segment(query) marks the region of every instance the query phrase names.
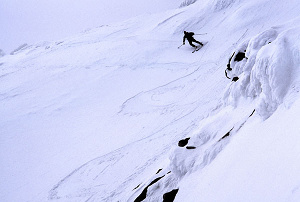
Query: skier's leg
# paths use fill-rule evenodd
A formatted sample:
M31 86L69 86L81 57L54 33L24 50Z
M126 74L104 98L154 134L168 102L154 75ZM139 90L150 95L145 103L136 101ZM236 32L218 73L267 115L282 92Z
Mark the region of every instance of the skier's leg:
M200 42L194 39L193 41L203 46L203 43Z
M193 47L195 48L196 47L193 43L192 45L192 41L190 40L188 40L189 44Z

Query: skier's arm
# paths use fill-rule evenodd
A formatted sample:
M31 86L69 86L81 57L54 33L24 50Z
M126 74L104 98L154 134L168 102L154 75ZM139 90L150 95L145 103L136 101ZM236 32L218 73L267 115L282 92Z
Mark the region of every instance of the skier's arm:
M185 37L184 35L183 40L183 44L185 44L186 35Z

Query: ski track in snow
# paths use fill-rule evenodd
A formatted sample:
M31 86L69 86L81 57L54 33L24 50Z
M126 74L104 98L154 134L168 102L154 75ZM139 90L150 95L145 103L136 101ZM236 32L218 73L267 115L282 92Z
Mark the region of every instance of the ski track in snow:
M226 154L230 153L235 160L239 148L232 147L249 136L239 136L251 126L257 126L279 116L275 113L285 108L292 108L299 98L299 71L300 55L298 5L295 0L284 5L289 11L272 14L280 5L267 0L250 2L231 0L215 0L206 4L199 1L187 7L155 15L141 16L113 26L103 26L57 42L22 46L14 51L14 55L0 58L1 75L0 102L6 107L1 109L2 116L0 124L2 133L1 142L1 158L7 162L8 167L1 168L1 175L8 188L1 186L1 196L4 200L39 201L137 201L144 197L143 201L163 201L164 194L177 190L175 201L218 201L222 195L215 194L213 187L207 184L237 183L229 180L218 182L214 176L226 179L222 172L232 172L228 164L232 163ZM207 36L195 36L199 41L209 41L201 50L192 54L189 46L177 47L182 40L182 31L187 29L203 32L208 31ZM299 194L299 182L285 181L290 194L282 194L283 198L296 201ZM228 188L225 202L237 199L252 200L241 196L243 189L242 185L238 194ZM14 141L19 143L19 148L9 148ZM39 179L45 177L43 188L38 188L41 183ZM224 75L224 68L230 79L237 78L229 82ZM37 193L28 193L31 187L38 189ZM187 142L183 147L178 144L180 140ZM253 138L253 145L262 143ZM224 167L229 170L213 172ZM205 173L214 177L207 180ZM20 175L21 170L29 175ZM12 172L16 177L7 177ZM14 164L22 166L20 171ZM37 151L46 156L38 156ZM15 192L23 193L15 197ZM51 154L48 149L56 150ZM291 164L296 171L297 165ZM248 178L243 175L240 180ZM25 157L20 159L21 152Z

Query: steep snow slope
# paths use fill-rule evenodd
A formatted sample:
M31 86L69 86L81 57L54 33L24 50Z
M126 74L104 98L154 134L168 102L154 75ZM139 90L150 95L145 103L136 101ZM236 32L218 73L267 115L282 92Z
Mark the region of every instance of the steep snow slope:
M198 153L191 159L186 160L187 155L191 158L187 151L182 151L170 159L174 170L181 171L176 175L181 177L188 172L192 174L183 178L183 183L178 185L181 189L175 201L295 201L299 201L299 187L300 177L298 173L300 168L299 159L299 149L296 145L299 141L299 121L296 116L299 110L299 89L300 45L298 40L299 36L299 17L285 25L274 27L248 40L239 47L240 51L246 50L246 57L241 61L231 61L232 72L239 77L238 81L229 85L224 96L224 106L230 105L235 107L235 113L243 106L252 107L254 113L244 122L240 125L234 125L230 132L217 141L214 141L216 146L206 150L203 155L199 154L205 147L202 142L198 143L197 140L207 136L207 129L201 127L199 131L194 138L194 146L201 146ZM233 136L227 148L225 148L211 165L201 170L207 163L202 158L220 151L217 144ZM238 116L232 113L228 120L228 113L222 121L222 128L226 127L227 123L232 121ZM227 111L226 107L217 114L222 114ZM217 121L213 120L212 124L217 125ZM205 127L214 128L205 123ZM211 160L216 156L207 158ZM234 131L238 127L238 132Z
M199 1L188 7L159 14L131 19L117 25L101 27L62 41L25 47L15 55L1 58L1 118L0 126L1 137L0 154L5 166L1 166L1 201L162 201L176 192L175 201L270 201L297 200L299 195L298 150L296 146L299 141L297 122L299 82L299 21L297 17L300 10L297 1L282 2L278 1L253 1L215 0L211 1ZM195 38L209 42L198 52L191 54L192 49L187 46L177 48L182 42L182 30L190 30L196 33L209 33ZM229 81L224 74L228 60L234 51L233 58L230 62L231 71L227 71L229 78L238 77L236 82ZM244 59L235 62L236 55L246 50ZM177 147L178 141L187 138L187 145Z

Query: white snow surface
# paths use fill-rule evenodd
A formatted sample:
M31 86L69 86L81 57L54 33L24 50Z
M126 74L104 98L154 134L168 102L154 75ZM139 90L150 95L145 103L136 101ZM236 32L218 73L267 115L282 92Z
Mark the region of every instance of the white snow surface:
M300 6L298 1L260 0L199 0L189 6L156 14L139 16L125 21L92 29L59 41L34 44L24 44L14 51L13 55L6 55L0 58L0 161L0 200L4 202L19 201L57 201L61 202L106 201L166 201L165 193L179 189L174 201L201 201L205 202L228 201L300 201L300 130L299 125L300 101L299 97L300 83ZM184 30L205 35L194 35L197 40L208 43L198 51L192 54L193 49L187 45L180 47ZM178 142L189 137L186 145L179 147ZM241 60L236 60L239 51L246 54ZM228 62L232 70L226 70L228 80L224 73Z
M63 0L0 0L0 25L1 29L0 48L9 53L24 43L32 44L41 41L51 41L56 40L73 35L83 30L88 30L103 25L107 25L128 19L128 18L140 15L156 13L171 9L178 8L183 0L142 0L144 1L136 0Z

